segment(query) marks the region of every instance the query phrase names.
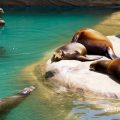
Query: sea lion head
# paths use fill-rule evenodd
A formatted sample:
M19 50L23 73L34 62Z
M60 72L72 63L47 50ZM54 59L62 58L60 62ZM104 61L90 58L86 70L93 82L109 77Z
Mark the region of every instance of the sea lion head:
M0 26L4 26L5 25L5 21L0 18Z
M88 68L92 71L97 71L95 70L99 67L96 66L98 66L97 62L92 62L94 63L90 64L90 68Z
M64 52L61 50L56 50L53 55L51 59L51 62L57 62L63 59L64 57Z
M4 14L4 12L2 8L0 8L0 14Z
M96 61L90 64L90 70L93 71L106 72L107 72L108 62L104 60L99 60L101 61Z

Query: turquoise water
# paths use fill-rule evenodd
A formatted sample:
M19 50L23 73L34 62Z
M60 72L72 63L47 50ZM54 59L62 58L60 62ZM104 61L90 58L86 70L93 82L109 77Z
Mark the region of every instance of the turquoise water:
M54 10L45 12L36 10L37 11L27 10L19 10L15 12L13 8L13 10L5 11L6 12L3 17L6 22L6 26L0 29L0 46L5 47L6 51L5 56L0 58L0 98L7 96L15 94L19 90L32 84L27 80L23 80L21 75L19 75L21 70L27 66L33 63L42 58L45 53L51 50L57 46L71 40L74 33L81 28L86 27L93 27L109 16L112 12L111 10L89 9L86 10L85 8L74 10L75 9L67 10ZM5 120L63 120L78 120L76 119L84 120L88 120L93 118L96 119L94 115L99 111L95 110L91 110L86 107L85 109L79 110L79 106L88 105L88 103L81 102L81 103L77 102L77 98L67 96L63 97L59 96L57 99L53 97L51 101L45 98L36 89L35 92L18 106L9 113L5 115ZM112 119L114 116L106 116L105 117L106 120ZM75 116L68 117L70 113L75 113ZM117 114L114 118L120 118ZM103 120L104 116L99 119ZM91 111L91 116L89 115ZM34 85L34 80L33 83Z

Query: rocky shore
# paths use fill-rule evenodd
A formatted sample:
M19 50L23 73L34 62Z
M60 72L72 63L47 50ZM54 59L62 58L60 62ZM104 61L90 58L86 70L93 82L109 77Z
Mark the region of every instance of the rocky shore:
M120 7L120 1L108 0L110 1L106 0L102 1L98 0L85 0L87 1L79 0L36 0L32 1L28 0L10 0L12 1L5 0L1 0L0 2L0 6L95 6L110 7Z

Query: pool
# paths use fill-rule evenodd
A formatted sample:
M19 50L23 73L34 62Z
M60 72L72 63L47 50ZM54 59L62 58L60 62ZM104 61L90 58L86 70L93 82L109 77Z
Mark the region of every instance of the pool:
M3 98L3 97L15 94L18 90L22 89L27 86L31 85L31 82L20 75L20 71L29 65L43 58L44 55L59 45L63 44L70 41L74 33L81 28L86 27L90 27L92 28L111 15L114 10L105 10L93 8L61 9L49 9L45 10L37 9L28 9L30 8L24 9L20 8L20 9L16 8L12 9L5 8L5 14L3 18L6 22L6 26L0 29L0 46L5 47L6 51L5 57L0 57L0 97ZM93 100L88 100L80 98L76 95L72 94L67 94L55 96L52 98L48 96L48 99L38 92L37 88L34 93L30 96L18 106L7 114L5 115L3 119L8 120L67 120L95 120L97 119L102 120L107 119L105 120L119 119L120 117L118 113L112 114L107 115L101 113L102 109L97 109L91 105ZM33 80L32 84L35 84ZM101 100L101 103L105 101Z

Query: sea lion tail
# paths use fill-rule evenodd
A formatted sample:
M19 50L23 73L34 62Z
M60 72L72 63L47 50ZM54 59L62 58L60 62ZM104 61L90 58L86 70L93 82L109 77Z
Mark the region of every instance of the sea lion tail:
M30 93L36 88L33 86L29 86L31 87L27 87L23 89L23 90L18 93L18 95L26 96L30 95Z
M115 59L119 58L119 57L115 55L114 51L109 47L107 52L107 56L111 59Z

